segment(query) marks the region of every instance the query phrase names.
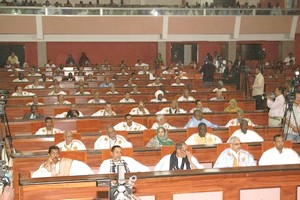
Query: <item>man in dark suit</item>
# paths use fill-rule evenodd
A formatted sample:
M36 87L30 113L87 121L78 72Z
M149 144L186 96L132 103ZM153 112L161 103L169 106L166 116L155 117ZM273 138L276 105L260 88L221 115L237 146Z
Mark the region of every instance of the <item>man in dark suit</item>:
M235 73L236 83L236 89L239 90L240 90L240 75L242 71L243 73L245 66L245 60L242 59L242 56L238 56L233 65L233 66L236 70L235 69L236 75Z
M31 113L28 113L23 116L23 119L44 119L44 115L38 113L38 106L36 105L31 105L30 109L31 111Z

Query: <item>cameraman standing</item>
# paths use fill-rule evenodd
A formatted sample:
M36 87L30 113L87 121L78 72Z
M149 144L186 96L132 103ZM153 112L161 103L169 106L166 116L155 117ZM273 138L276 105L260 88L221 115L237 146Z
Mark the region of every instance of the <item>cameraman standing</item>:
M284 113L284 111L285 99L283 95L284 91L283 87L280 86L276 88L274 93L275 95L275 97L271 95L267 95L267 105L269 109L270 107L269 114L268 125L271 126L277 126L281 125Z
M256 101L256 110L262 110L264 108L263 105L263 101L262 96L264 92L264 78L262 74L261 75L261 70L258 68L256 68L255 71L256 76L255 77L254 82L252 86L252 95L253 97Z

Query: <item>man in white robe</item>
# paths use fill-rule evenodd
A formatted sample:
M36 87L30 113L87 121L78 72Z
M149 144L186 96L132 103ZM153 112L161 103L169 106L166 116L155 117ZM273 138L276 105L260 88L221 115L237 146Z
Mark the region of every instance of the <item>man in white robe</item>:
M114 146L117 145L121 146L123 148L132 148L132 144L126 140L126 138L120 135L117 135L113 127L111 126L107 126L106 131L107 135L103 135L98 138L94 144L94 149L109 149Z
M15 88L15 92L11 94L13 95L10 96L33 96L36 94L31 92L25 91L24 92L22 86L16 86Z
M281 136L283 135L278 134L273 137L274 145L276 145L272 148L265 151L262 155L259 161L259 165L274 165L293 164L300 164L300 158L297 152L296 152L292 149L288 148L284 148L284 138Z
M142 131L146 129L148 129L143 125L133 121L132 116L130 114L126 114L125 117L125 121L119 123L114 126L114 129L118 131L124 131L122 130L129 131Z
M59 155L60 152L59 147L55 146L51 146L49 149L48 154L49 152L49 157L47 161L42 164L37 171L36 171L32 174L32 178L44 177L61 176L68 176L83 175L94 174L90 167L86 164L83 162L77 160L73 160L68 158L60 158Z
M98 104L102 103L106 103L106 101L100 98L100 92L96 91L94 94L94 98L89 100L88 103Z
M234 136L230 138L230 148L225 149L219 156L217 159L213 168L221 168L236 167L255 166L256 166L256 162L254 160L253 156L249 152L242 149L241 148L241 142L239 138L235 136Z
M73 138L73 132L72 132L68 130L64 132L64 137L65 141L63 141L55 145L59 147L61 151L73 151L82 150L86 150L86 148L84 144L79 140Z
M188 89L184 89L183 94L182 96L178 98L178 102L189 101L195 101L194 97L190 96L189 90Z
M116 114L113 110L112 112L112 107L111 103L107 102L105 104L105 108L103 109L101 109L93 114L91 115L94 116L115 116Z
M243 112L242 110L238 110L236 113L236 118L229 120L227 124L226 123L225 127L234 126L240 126L241 121L244 119L248 121L248 126L257 126L248 118L244 118Z
M35 134L36 135L52 135L58 133L62 133L63 131L57 128L54 128L53 125L53 119L50 117L46 117L45 120L45 127L40 128Z
M134 99L130 98L130 92L126 91L125 93L125 97L118 102L121 103L133 103L136 101Z
M156 112L156 114L182 114L186 113L186 111L180 108L179 107L178 102L175 98L174 101L173 99L170 107L166 107L164 108L160 111Z
M156 122L152 125L151 129L155 129L155 130L160 127L164 127L164 128L169 130L170 129L177 129L176 127L172 126L168 123L167 122L164 115L162 114L158 114L156 118L157 120L157 122Z
M175 151L171 154L169 154L163 157L156 165L154 171L163 171L174 170L178 170L183 169L181 170L194 169L200 169L204 168L192 154L188 151L188 147L184 142L180 142L175 145Z
M118 168L116 167L119 165L124 165L124 167L126 171L126 173L131 172L146 172L151 170L146 166L140 163L134 159L130 157L124 156L122 156L122 149L120 146L116 145L111 148L111 158L103 161L101 164L99 168L99 174L113 173L117 173Z
M248 130L248 121L244 119L243 119L240 126L240 129L236 130L231 136L231 137L236 136L240 139L242 143L255 142L261 142L265 140L259 135L259 134L254 131L250 130ZM228 144L230 140L230 137L227 142Z
M139 115L143 116L144 115L148 115L150 114L149 111L145 106L143 101L139 101L139 103L138 107L133 108L129 113L129 114L134 115Z
M207 127L205 123L200 123L198 126L198 133L195 133L190 136L186 141L185 143L188 145L209 144L215 144L222 143L222 141L219 137L207 132Z
M208 113L212 112L211 109L207 108L208 107L203 107L202 104L201 100L196 100L196 103L195 101L196 106L192 109L191 108L190 113L194 113L195 110L200 110L204 113Z

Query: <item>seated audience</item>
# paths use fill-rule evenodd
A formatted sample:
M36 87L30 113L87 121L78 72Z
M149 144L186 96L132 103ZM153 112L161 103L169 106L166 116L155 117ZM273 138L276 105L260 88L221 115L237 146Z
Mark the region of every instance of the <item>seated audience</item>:
M191 108L190 113L194 113L195 110L199 110L203 112L204 113L208 113L212 112L209 108L205 107L202 106L202 104L201 100L196 100L195 102L196 106L192 109Z
M123 131L121 130L128 131L141 131L147 129L144 125L138 123L133 121L132 116L130 114L126 114L125 117L125 122L121 122L115 125L114 128L117 131Z
M168 123L167 122L164 115L162 114L158 114L156 118L157 122L156 122L152 125L151 129L158 129L160 127L164 127L166 129L177 129L176 127L172 126Z
M172 83L171 86L185 86L185 84L183 83L181 83L181 81L180 77L176 77L175 82L176 83Z
M148 86L155 86L153 87L157 86L161 86L162 84L160 81L160 77L156 77L154 82L147 85Z
M69 76L63 77L62 81L69 81L70 82L75 81L75 78L72 72L69 72L68 75Z
M10 96L34 96L35 94L31 92L23 91L23 90L22 86L16 86L15 88L15 92L11 94L13 95Z
M101 66L101 69L104 70L110 70L111 69L111 65L109 64L108 60L104 60L104 62Z
M204 120L203 112L199 110L195 110L192 117L187 123L184 127L185 129L188 128L194 127L198 127L199 124L202 123L206 124L206 126L214 128L216 128L219 126L217 125L212 123L205 119Z
M248 126L256 126L250 119L246 118L244 118L243 112L242 110L238 110L236 113L236 118L229 120L227 124L226 123L225 127L234 126L240 126L241 123L243 119L247 120L248 122Z
M49 88L54 88L56 86L60 87L58 88L63 88L59 83L59 82L55 77L52 81L53 83L54 84L48 87Z
M36 72L35 68L33 66L31 69L30 67L29 74L27 76L31 77L32 76L41 76L41 74ZM37 70L39 70L38 67Z
M147 143L146 147L159 147L164 146L173 145L173 141L169 138L168 137L167 131L168 132L165 128L161 126L162 127L159 127L156 131L156 136L155 136Z
M77 95L89 95L92 94L88 91L85 91L85 89L83 85L82 85L80 86L79 87L79 91L74 94Z
M253 155L249 153L249 152L242 149L241 148L241 143L240 139L236 136L232 136L229 141L230 143L230 148L225 149L219 156L216 161L213 168L220 168L237 167L256 166L256 162L254 160Z
M112 112L112 107L111 103L107 102L106 101L104 109L101 109L93 114L91 115L94 116L115 116L116 114L113 110Z
M114 85L111 81L109 77L105 77L105 81L99 85L99 87L104 88L108 88Z
M18 78L14 79L13 82L28 82L30 81L26 78L25 77L25 76L23 72L19 72L19 74Z
M132 91L131 90L130 94L140 94L142 92L138 91L137 86L133 86Z
M139 105L136 107L131 109L131 112L130 110L129 114L134 115L139 115L143 116L144 115L148 115L150 114L148 110L145 106L143 101L141 101L143 100L139 101Z
M178 98L179 103L180 102L185 101L195 101L194 97L190 96L189 90L188 89L184 89L183 94L182 96Z
M217 88L213 89L213 92L218 92L218 91L222 92L226 92L228 90L222 86L224 86L224 85L223 81L218 81L218 83Z
M207 127L205 123L200 123L198 126L198 133L195 133L190 136L185 142L187 145L191 145L208 144L215 144L222 143L222 141L219 137L207 132Z
M73 132L69 130L68 130L64 132L64 137L65 141L63 141L57 144L56 146L59 147L60 151L73 151L82 150L86 150L86 148L84 144L79 140L73 138Z
M173 101L172 99L171 105L170 107L166 107L164 108L160 111L156 112L156 114L181 114L186 113L186 111L180 108L179 107L178 102L175 98Z
M168 100L162 96L164 96L164 92L161 90L157 90L154 95L155 97L155 99L151 99L150 102L158 103L161 102L165 102Z
M265 151L262 155L259 161L259 165L275 165L294 164L300 164L300 158L297 152L290 148L285 148L284 145L284 139L282 135L278 134L273 137L274 147Z
M40 84L39 79L34 79L33 82L34 83L26 86L25 87L24 89L41 89L45 87L41 85Z
M57 102L53 103L56 105L63 105L70 104L72 103L64 99L64 95L63 94L59 94L58 96L57 94Z
M237 106L237 101L235 99L231 99L229 102L229 104L224 110L224 112L234 113L238 111L239 111L243 110Z
M37 95L33 95L32 97L32 101L27 103L26 105L44 105L44 103L39 102L38 96Z
M116 173L119 171L118 170L117 166L122 165L124 166L126 173L133 172L146 172L151 170L147 167L148 166L143 165L137 161L130 157L124 156L122 156L122 150L121 146L117 145L111 148L111 159L104 160L101 164L99 168L99 174L112 173Z
M125 93L125 97L118 102L121 103L131 103L135 102L135 100L131 98L130 97L130 92L126 91Z
M48 93L49 97L51 95L61 95L59 94L63 95L67 95L67 93L61 90L61 88L57 85L55 85L54 88L55 89Z
M210 101L220 101L224 100L224 98L221 91L217 91L219 92L216 92L216 96L211 98Z
M31 105L30 108L31 112L24 115L23 118L24 120L31 119L43 119L44 117L45 116L39 113L38 112L38 106L36 105Z
M78 112L77 105L75 104L71 104L70 107L69 111L61 113L62 114L58 114L54 117L57 118L67 118L65 117L69 118L78 117L83 117L83 115L79 110Z
M52 135L54 134L63 132L63 131L57 128L54 128L53 125L53 119L50 117L46 117L45 120L45 127L40 128L35 134L36 135Z
M106 129L106 134L108 135L103 135L98 138L94 144L94 149L108 149L116 145L118 145L122 147L123 148L131 148L132 146L132 144L126 140L126 138L120 135L116 134L116 132L112 126L107 126Z
M155 167L154 171L164 171L181 170L200 169L204 168L192 154L188 151L188 147L184 142L180 142L175 145L175 151L171 154L165 156L159 161Z
M138 59L135 65L135 67L148 67L149 65L150 64L143 63L141 59Z
M292 52L291 51L287 57L285 57L284 62L285 65L290 65L293 64L291 65L295 64L295 58Z
M125 87L133 87L137 86L137 85L133 83L131 78L129 78L127 82L124 86Z
M105 103L106 103L106 101L100 98L100 93L101 92L98 91L94 92L94 98L89 100L88 103L98 104Z
M262 137L257 133L254 131L248 129L248 121L244 119L243 119L240 126L240 129L236 130L231 136L228 140L227 143L229 143L231 137L236 136L239 138L242 143L255 142L260 142L264 141Z
M114 85L113 84L110 88L110 92L109 90L106 94L119 94L115 89Z
M60 152L59 147L55 146L51 146L49 149L48 154L49 152L49 157L46 162L45 162L41 165L39 169L32 174L32 178L42 177L63 176L68 176L83 175L94 174L90 167L86 164L80 161L67 158L60 158L59 153L60 155Z

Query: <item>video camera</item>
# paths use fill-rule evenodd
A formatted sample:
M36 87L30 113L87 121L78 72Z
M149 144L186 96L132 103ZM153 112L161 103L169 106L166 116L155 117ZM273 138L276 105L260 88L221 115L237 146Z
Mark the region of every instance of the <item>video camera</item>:
M288 92L286 96L286 101L289 105L293 105L295 98L296 94L299 90L298 88L300 84L300 73L299 71L295 71L295 77L292 79L291 84L292 87L292 91Z
M109 185L110 188L108 194L109 200L133 200L132 195L134 187L134 183L136 182L137 178L136 176L131 176L126 184L126 181L125 176L126 170L124 165L118 165L116 166L117 170L117 176L118 180L96 180L96 183L97 187L100 187Z

